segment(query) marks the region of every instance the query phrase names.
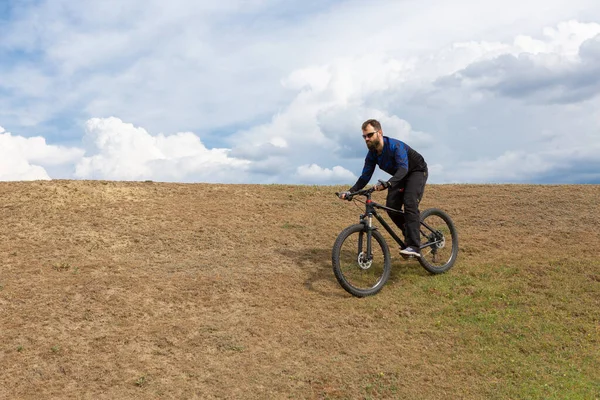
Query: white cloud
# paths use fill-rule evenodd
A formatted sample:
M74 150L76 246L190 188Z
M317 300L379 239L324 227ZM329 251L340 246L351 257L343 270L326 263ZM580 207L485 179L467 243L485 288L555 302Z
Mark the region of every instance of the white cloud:
M582 23L575 21L562 22L555 28L545 28L542 39L519 35L511 45L496 44L494 51L485 51L465 64L454 73L442 75L437 81L438 85L443 88L463 87L474 91L483 90L514 97L523 97L533 94L547 93L539 97L541 102L556 101L558 96L564 95L571 90L578 89L597 76L596 72L600 58L595 54L596 43L600 43L600 23ZM485 49L491 47L486 43L470 43L470 49Z
M583 175L589 182L600 183L600 161L597 156L600 152L600 144L593 147L576 146L565 149L545 149L536 153L528 153L524 151L509 151L494 159L479 160L475 162L464 162L457 166L456 170L458 178L453 179L448 177L450 182L495 183L510 182L519 183L528 182L534 179L542 183L575 183L580 182Z
M150 135L145 129L136 127L117 118L94 118L87 121L84 142L86 146L86 155L77 163L75 176L79 178L122 180L140 180L151 179L165 181L182 181L199 180L207 182L217 182L224 181L231 182L242 181L248 161L230 157L228 149L207 149L196 135L190 132L179 133L172 135L159 134L155 136Z
M378 118L384 125L385 134L406 141L417 147L431 146L434 140L430 134L414 130L407 121L365 104L365 98L389 89L391 85L403 81L409 69L405 63L389 59L366 59L358 57L333 60L330 64L320 67L311 67L294 71L282 82L298 91L295 99L268 122L234 134L229 138L233 149L232 154L255 160L274 157L283 165L277 171L294 169L299 165L304 166L300 173L289 176L278 176L282 179L306 181L309 177L322 181L318 176L331 176L326 172L322 174L308 174L306 165L316 165L323 159L329 159L333 156L338 159L358 158L357 164L350 166L358 172L367 149L361 137L360 125L368 118ZM274 139L286 141L287 146L275 149L272 145Z
M334 184L338 183L345 184L353 184L358 177L348 170L340 166L336 166L330 169L328 168L323 168L315 164L311 164L309 165L302 165L297 168L296 174L299 181L303 183L322 184Z
M43 137L35 137L27 138L19 136L14 136L0 127L0 180L5 181L28 180L46 180L50 179L45 167L69 164L81 156L83 152L79 149L52 145L48 145Z
M315 91L320 91L325 90L331 79L331 75L327 67L309 67L293 71L287 78L282 80L282 85L287 88L294 90L301 90L305 88Z
M600 33L600 24L596 23L583 23L575 20L561 22L555 27L547 27L542 30L542 39L536 39L530 36L522 35L518 35L514 41L514 47L521 51L533 54L545 53L550 54L555 54L573 60L577 60L579 55L579 50L582 44L589 39L594 37Z

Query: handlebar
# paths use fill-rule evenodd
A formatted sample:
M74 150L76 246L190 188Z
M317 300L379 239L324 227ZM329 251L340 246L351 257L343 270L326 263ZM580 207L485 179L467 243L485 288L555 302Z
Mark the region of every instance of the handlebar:
M350 192L346 193L346 197L343 200L351 201L354 196L361 195L367 196L368 195L375 191L375 186L372 187L368 189L364 189L354 192ZM340 195L344 192L335 192L336 197L340 197Z
M360 195L367 196L367 197L377 189L375 189L380 183L385 189L389 188L390 184L389 182L385 182L381 180L378 180L378 184L374 185L370 188L366 189L362 189L358 191L354 192L347 193L345 198L343 199L346 200L351 201L354 196ZM339 192L335 192L335 195L339 198L341 193Z

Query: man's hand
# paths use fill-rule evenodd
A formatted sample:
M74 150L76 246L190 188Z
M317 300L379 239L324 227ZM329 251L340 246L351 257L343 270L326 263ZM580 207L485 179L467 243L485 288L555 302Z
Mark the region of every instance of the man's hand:
M342 199L347 199L349 197L350 193L349 191L344 191L346 192L340 192L339 194L339 198Z
M378 182L375 186L375 190L377 191L381 191L386 189L390 186L389 182L385 182L381 180L378 180Z

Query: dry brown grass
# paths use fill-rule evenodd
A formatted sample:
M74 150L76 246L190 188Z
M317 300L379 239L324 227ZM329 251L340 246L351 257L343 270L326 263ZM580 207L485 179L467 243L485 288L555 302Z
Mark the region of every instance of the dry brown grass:
M600 398L600 231L600 186L472 185L428 185L422 207L441 207L453 217L459 231L461 251L456 265L447 275L429 276L415 261L405 262L395 250L392 277L380 295L359 300L340 289L330 268L331 245L343 227L357 222L361 210L332 196L339 187L225 185L54 181L0 184L0 254L3 262L0 272L0 399L66 398L91 399L157 398L334 398L473 398L528 398L587 399Z

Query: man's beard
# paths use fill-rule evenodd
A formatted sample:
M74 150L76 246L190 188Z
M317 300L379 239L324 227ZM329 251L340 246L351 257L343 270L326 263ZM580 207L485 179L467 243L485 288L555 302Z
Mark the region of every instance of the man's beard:
M378 146L380 141L378 140L380 139L375 139L377 140L373 140L367 143L367 146L369 150L373 150L377 149Z

